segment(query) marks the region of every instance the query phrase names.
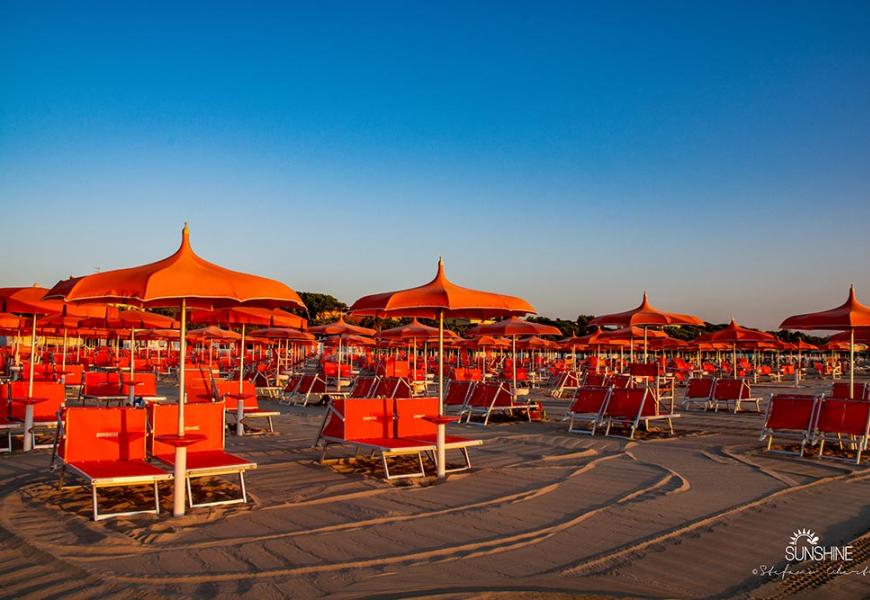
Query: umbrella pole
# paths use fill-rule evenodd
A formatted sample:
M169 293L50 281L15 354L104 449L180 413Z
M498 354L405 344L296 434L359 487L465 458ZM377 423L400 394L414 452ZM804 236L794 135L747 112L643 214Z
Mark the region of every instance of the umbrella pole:
M186 334L186 299L182 299L181 308L179 374L178 421L177 435L182 438L185 436L184 417L185 391ZM173 515L178 517L185 515L185 503L186 465L187 447L179 443L175 449Z
M238 393L242 394L243 382L244 365L245 355L245 325L246 324L242 323L241 334L241 350L240 355L239 378Z
M67 329L65 326L64 330L63 343L62 368L62 372L65 372L66 362L67 344L68 340L67 335ZM65 383L65 379L66 375L62 373L61 381Z
M854 328L850 328L850 399L854 399L854 366L855 354L854 350L855 346L854 337Z
M416 338L412 338L413 346L413 381L417 381L417 355Z
M516 335L512 335L512 368L513 390L513 395L515 399L517 392L516 364L517 360L516 353Z
M446 459L445 444L446 440L445 429L446 427L444 423L437 424L436 446L437 462L437 475L440 480L446 478ZM444 395L443 384L443 364L444 342L444 313L442 309L439 313L439 372L438 376L439 400L439 415L444 415L443 406Z
M135 329L131 327L131 334L130 365L129 369L130 377L130 382L128 394L128 401L131 406L134 405L135 399L135 386L132 384L135 380L135 369L134 371L135 354L134 350L135 346Z
M244 436L244 426L243 422L244 408L244 399L241 395L243 391L244 358L245 350L245 324L242 323L241 337L242 347L242 353L240 367L238 391L239 395L237 399L236 416L236 436Z
M737 361L736 346L736 342L734 342L732 350L732 377L737 378Z
M24 451L31 451L33 444L33 436L31 432L33 427L33 405L28 403L25 408L24 436L23 445ZM29 364L30 366L28 384L28 398L31 398L33 394L33 387L36 346L35 342L36 338L36 326L37 316L34 312L33 317L31 341L31 348Z
M647 341L647 328L648 327L644 326L644 362L648 362Z

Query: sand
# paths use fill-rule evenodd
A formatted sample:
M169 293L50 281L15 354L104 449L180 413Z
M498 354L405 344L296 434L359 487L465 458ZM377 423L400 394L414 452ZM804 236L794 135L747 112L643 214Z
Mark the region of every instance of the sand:
M280 407L275 434L228 439L228 449L258 463L258 469L248 474L249 505L194 510L182 519L171 519L170 487L163 487L162 513L93 523L89 519L89 495L81 489L55 490L46 451L0 457L0 595L8 597L340 597L526 598L549 597L815 597L860 598L870 596L870 575L767 577L752 573L762 565L782 565L788 539L796 529L812 528L826 547L854 543L856 557L849 569L870 567L870 492L870 470L841 462L800 459L760 452L760 415L691 412L675 422L677 437L652 435L638 441L569 434L560 418L568 403L535 393L547 405L549 423L496 423L489 427L451 426L454 434L481 437L486 445L471 450L474 469L437 484L430 480L394 484L382 481L372 463L362 460L320 465L311 446L324 409ZM106 496L119 508L148 500L147 491ZM231 492L229 484L217 484L209 493ZM756 387L764 395L778 388Z

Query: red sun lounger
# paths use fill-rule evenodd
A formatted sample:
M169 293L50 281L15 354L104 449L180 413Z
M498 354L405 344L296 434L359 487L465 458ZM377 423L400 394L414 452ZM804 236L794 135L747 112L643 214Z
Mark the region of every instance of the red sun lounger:
M246 380L242 382L243 408L242 422L243 428L248 422L258 419L264 419L270 433L274 432L272 418L280 415L279 411L270 411L262 409L259 404L257 389L252 381ZM216 393L220 400L225 402L226 410L231 423L235 426L238 415L238 398L231 396L239 393L239 381L215 381Z
M366 377L359 376L357 379L349 395L352 398L360 398L373 397L379 381L380 379L378 376Z
M812 443L820 401L820 396L792 394L771 394L761 435L761 441L767 440L766 450L771 451L775 435L800 442L800 449L798 453L781 450L780 453L803 455L807 444Z
M185 408L185 435L192 434L204 437L200 440L187 448L186 479L190 507L208 506L237 503L246 503L247 499L244 475L247 470L255 469L257 464L225 451L225 407L224 402L188 404ZM147 408L151 427L148 442L152 457L168 466L174 466L175 449L173 445L160 441L160 436L177 434L178 404L149 404ZM226 500L195 503L191 487L191 479L238 474L241 490L240 497Z
M750 385L746 379L738 378L721 378L716 380L712 401L714 408L714 412L718 412L719 404L724 403L727 409L729 404L733 405L733 412L736 414L741 408L741 403L750 403L755 405L755 411L760 413L760 405L761 397L756 396L752 396Z
M464 412L466 423L479 424L483 426L487 426L491 417L495 413L503 413L509 416L523 415L531 422L531 412L537 406L524 402L516 402L512 394L503 383L480 383L475 386L468 400ZM474 422L470 419L476 416L484 417L482 422Z
M59 382L38 382L34 381L32 398L42 398L40 402L33 405L33 426L29 432L23 434L32 436L32 448L51 448L53 444L37 444L36 434L41 431L54 431L58 423L58 415L65 405L66 399L65 386ZM26 404L25 400L28 395L28 382L19 380L8 384L8 398L10 402L10 420L22 422L25 420Z
M683 403L684 409L689 409L690 405L697 404L702 404L705 410L712 408L713 402L713 396L716 383L716 379L696 377L689 379L686 392Z
M672 419L680 417L677 413L659 411L659 404L654 395L647 386L639 388L613 388L603 414L606 425L605 435L609 435L613 424L629 428L630 434L626 437L633 439L635 432L642 422L648 430L650 420L667 420L670 435L674 434Z
M320 461L325 461L329 445L339 445L354 446L358 455L360 450L369 451L372 455L380 454L386 480L393 479L426 476L421 453L435 451L435 444L395 437L394 408L394 400L390 398L348 398L331 400L315 442L315 447L322 446ZM389 459L409 455L416 455L419 470L401 474L393 474L390 470Z
M445 412L449 411L464 412L469 397L477 384L477 382L469 380L458 380L454 379L449 382L444 400L444 408Z
M856 454L855 463L860 464L863 452L867 449L870 432L870 401L864 400L854 400L822 397L820 401L816 426L818 434L819 446L818 457L825 457L824 448L826 440L833 435L842 450L848 445Z
M610 387L585 386L577 389L566 416L569 420L568 432L594 435L597 427L603 423L603 416L612 391ZM576 427L577 422L590 423L591 429Z
M91 488L93 517L95 521L113 517L144 513L159 514L159 501L158 482L172 479L172 475L145 461L146 447L146 414L144 410L130 407L103 408L97 407L69 407L63 412L58 444L58 456L62 461L59 483L62 487L66 468L85 480ZM154 497L154 509L105 514L99 513L98 488L139 486L148 484L153 485Z
M319 401L326 392L327 388L326 382L318 374L306 374L301 377L296 388L292 393L284 395L284 401L296 405L307 406L310 400L315 399Z
M435 446L437 434L437 425L426 418L438 415L439 407L439 401L437 397L426 398L395 398L396 434L398 438L416 441ZM445 435L445 447L446 451L459 450L464 460L464 465L456 468L445 469L446 473L466 470L472 468L468 452L469 447L483 444L482 440L478 440L449 435ZM436 452L430 452L430 457L437 467Z

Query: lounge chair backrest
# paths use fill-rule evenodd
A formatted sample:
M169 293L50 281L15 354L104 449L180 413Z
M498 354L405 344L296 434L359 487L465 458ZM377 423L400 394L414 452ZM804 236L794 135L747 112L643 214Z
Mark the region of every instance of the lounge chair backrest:
M411 393L410 385L403 378L397 377L383 377L378 383L374 396L391 398L398 397L409 397Z
M34 381L32 397L49 399L33 405L33 415L35 420L44 422L56 419L57 412L61 409L65 402L65 386L58 382L42 382ZM9 384L8 397L11 403L11 416L16 419L23 420L25 416L26 405L21 402L13 401L18 398L26 398L28 394L28 381L16 381Z
M773 394L770 399L767 416L765 420L765 429L778 430L808 430L814 423L818 397L810 395L788 394Z
M376 377L358 377L349 397L356 398L363 398L372 396L374 391L377 386L378 378Z
M626 388L631 387L633 380L631 375L619 374L612 377L612 386L615 388Z
M152 372L134 372L132 381L141 382L143 383L134 386L134 396L157 396L157 386L156 375ZM125 395L129 394L129 385L122 384L121 389L121 394ZM122 381L129 381L130 377L129 372L122 377Z
M744 379L736 378L721 378L716 380L714 391L714 399L722 401L731 400L737 400L749 398L751 393L749 385Z
M424 398L395 398L396 436L409 438L417 436L433 435L437 434L437 425L424 419L423 417L439 414L439 403L437 397L428 397Z
M495 391L491 392L494 397L493 407L510 406L513 404L513 396L503 384L491 384Z
M89 396L114 396L121 394L120 374L116 371L109 372L101 371L90 371L85 374L83 393Z
M323 436L349 440L354 439L394 438L393 398L348 398L333 401L331 405L328 419L322 430Z
M585 386L578 389L574 399L569 410L574 413L581 414L598 413L610 395L611 388L607 387Z
M845 399L850 399L850 382L838 382L833 384L831 396L832 398ZM854 384L854 397L851 399L860 400L867 399L867 384L864 382Z
M284 389L284 393L294 393L298 391L300 384L303 380L303 376L299 375L294 375L288 379Z
M587 372L583 385L597 387L608 386L608 379L607 375L603 374L595 373L591 372Z
M648 391L646 387L638 388L614 388L611 393L607 408L606 415L621 418L633 418L640 414L644 416L655 416L657 408L657 402L648 400Z
M823 433L833 433L860 436L867 435L870 418L870 402L863 400L852 400L836 398L823 398L819 410L817 422L817 429Z
M480 408L486 408L490 406L509 406L511 403L511 394L504 388L502 384L488 383L479 383L474 388L468 400L469 406Z
M468 397L470 390L474 387L475 383L471 381L452 380L450 381L444 401L445 406L459 406L463 405Z
M84 376L83 365L77 364L66 364L65 370L64 381L66 385L83 385Z
M633 377L649 377L654 378L658 377L660 373L659 364L654 362L652 363L633 363L629 365L629 374Z
M211 372L198 368L196 369L187 369L185 372L185 393L189 404L208 402L212 402L214 397L211 385L212 376Z
M215 380L215 384L216 394L219 401L224 401L230 411L237 410L237 398L226 398L226 394L235 394L239 393L239 384L238 380ZM245 395L243 402L244 410L259 410L259 405L254 382L247 380L243 380L241 393Z
M217 403L205 403L187 404L184 409L185 425L185 434L197 434L206 436L205 440L200 441L187 448L189 454L212 451L223 451L225 442L225 406L223 402ZM152 456L166 456L173 455L175 450L174 446L159 441L156 436L177 434L178 404L149 404L147 409L151 430L149 437L149 446Z
M145 456L146 418L145 411L130 407L107 408L87 407L69 407L64 412L63 440L59 448L59 452L66 462L74 462L144 460Z
M686 394L686 398L705 399L712 398L712 396L716 380L711 378L699 378L689 378Z

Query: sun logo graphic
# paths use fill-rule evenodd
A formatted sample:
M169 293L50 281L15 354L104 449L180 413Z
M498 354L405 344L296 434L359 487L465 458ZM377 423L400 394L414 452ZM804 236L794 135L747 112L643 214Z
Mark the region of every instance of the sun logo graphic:
M799 529L790 537L790 546L798 546L802 538L805 539L807 543L814 546L818 544L819 538L815 533L815 532L809 529Z
M791 537L785 551L786 561L793 562L834 560L851 561L852 546L837 547L833 546L829 548L819 545L819 538L812 529L797 529Z

